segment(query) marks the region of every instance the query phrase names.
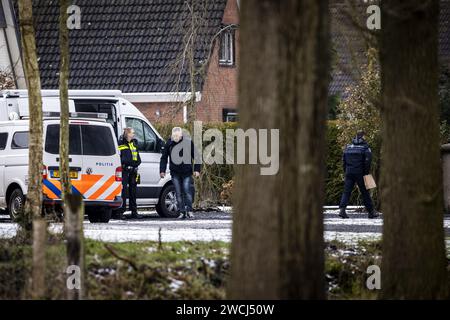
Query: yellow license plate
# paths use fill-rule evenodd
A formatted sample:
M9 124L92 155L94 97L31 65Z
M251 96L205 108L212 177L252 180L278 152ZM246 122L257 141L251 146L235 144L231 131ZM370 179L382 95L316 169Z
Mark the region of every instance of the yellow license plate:
M69 174L69 178L72 179L77 179L78 177L78 172L76 171L70 171ZM59 170L54 170L52 174L52 177L55 178L60 178Z

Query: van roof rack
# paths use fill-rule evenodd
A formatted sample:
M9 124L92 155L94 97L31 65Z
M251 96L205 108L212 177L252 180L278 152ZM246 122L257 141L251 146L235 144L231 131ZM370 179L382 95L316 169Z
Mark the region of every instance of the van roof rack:
M69 116L70 119L77 118L89 119L106 121L108 117L109 116L105 113L82 112L71 112L70 111ZM59 112L43 112L43 118L61 118L61 113ZM21 119L29 119L29 116L25 117L21 117Z
M68 90L69 97L113 97L117 98L118 97L122 97L122 92L119 90ZM6 90L0 91L1 95L6 98L23 98L28 97L28 90L24 89L20 89L18 90ZM41 97L59 97L59 90L41 90Z

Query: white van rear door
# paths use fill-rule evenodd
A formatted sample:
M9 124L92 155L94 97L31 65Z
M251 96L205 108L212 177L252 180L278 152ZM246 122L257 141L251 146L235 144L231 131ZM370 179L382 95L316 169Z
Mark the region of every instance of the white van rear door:
M43 159L48 171L47 178L44 180L43 187L44 194L51 199L61 199L61 189L59 165L60 165L59 144L59 139L60 125L57 123L50 123L44 127L44 148ZM75 187L81 181L82 177L83 159L82 155L80 126L76 125L70 124L69 129L69 159L70 177L72 184L72 193L77 194L82 194L82 192Z
M118 152L118 147L114 133L111 125L105 123L101 125L97 124L83 124L80 126L81 130L83 157L82 180L84 183L79 187L83 192L86 201L107 201L114 200L115 196L120 196L122 186L122 182L116 176L116 171L121 168L120 159Z

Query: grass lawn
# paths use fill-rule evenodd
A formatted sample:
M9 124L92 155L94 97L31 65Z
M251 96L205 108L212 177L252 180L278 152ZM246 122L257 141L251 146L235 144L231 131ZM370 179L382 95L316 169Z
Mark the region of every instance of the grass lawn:
M149 242L127 243L112 243L106 244L98 241L86 240L85 244L87 277L87 299L224 299L227 279L229 275L229 243L221 242L179 242L167 243ZM365 286L367 276L366 270L369 265L380 264L380 254L381 250L379 242L367 242L349 246L335 241L326 244L326 279L330 299L369 299L376 298L376 292L370 291ZM29 297L29 286L28 281L31 268L31 245L16 244L14 240L0 240L0 299L17 299ZM64 299L65 291L67 275L65 271L65 247L60 238L49 239L47 250L47 299Z

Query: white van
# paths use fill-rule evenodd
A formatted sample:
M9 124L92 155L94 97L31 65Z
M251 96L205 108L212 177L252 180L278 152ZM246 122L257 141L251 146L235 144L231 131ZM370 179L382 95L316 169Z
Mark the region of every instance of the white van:
M122 202L121 194L122 188L121 176L122 172L117 142L111 126L104 121L79 118L69 120L69 132L70 136L69 151L69 163L72 192L81 195L85 204L85 210L91 222L108 222L111 217L112 210L121 206ZM0 121L0 182L0 207L6 208L13 220L17 218L23 207L29 184L28 173L29 152L28 147L29 121L25 120ZM59 171L59 140L60 122L59 118L44 118L43 125L44 148L43 153L43 202L45 212L52 211L62 212L61 207L61 187Z
M139 208L155 207L159 215L163 217L178 217L177 210L175 191L168 171L164 179L160 179L159 164L164 141L157 131L140 111L131 103L123 97L121 91L115 90L69 90L69 111L76 113L84 112L93 113L103 113L107 115L106 120L112 127L117 140L119 139L125 127L130 127L134 129L142 162L139 168L141 179L137 189L137 204ZM28 95L27 90L3 91L0 100L0 110L8 110L0 113L0 121L6 121L17 118L28 112ZM42 90L43 104L43 110L47 112L60 112L58 90Z

